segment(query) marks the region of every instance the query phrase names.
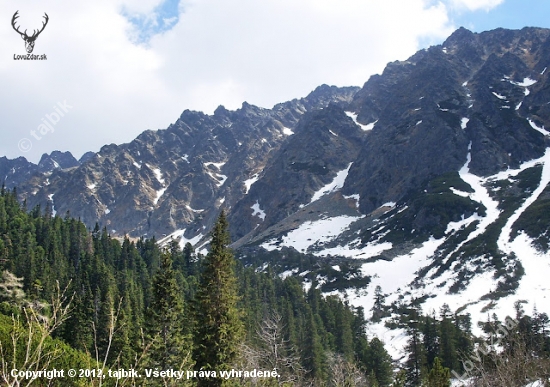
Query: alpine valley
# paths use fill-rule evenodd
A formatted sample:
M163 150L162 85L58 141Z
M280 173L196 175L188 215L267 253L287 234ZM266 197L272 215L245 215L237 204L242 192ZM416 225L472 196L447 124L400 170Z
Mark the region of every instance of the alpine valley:
M162 244L176 239L183 247L188 241L203 253L208 247L209 233L222 207L227 211L234 251L243 262L263 270L269 267L283 277L292 275L302 279L305 287L316 286L325 294L340 294L352 304L372 311L377 285L386 300L381 322L369 325L369 329L383 339L396 360L406 341L405 329L389 329L383 324L401 313L403 306L416 303L427 313L448 304L451 310L471 314L473 322L486 321L488 315L513 316L519 300L526 310L550 311L550 130L550 41L549 29L497 30L476 34L461 27L442 44L418 52L407 60L389 63L381 75L374 75L361 87L320 86L304 98L281 103L268 110L245 103L235 112L219 106L212 115L186 110L168 129L145 131L129 144L108 145L77 160L69 153L52 152L35 165L23 159L0 158L0 176L8 188L17 187L18 196L30 209L38 205L62 216L69 212L90 227L106 227L112 236L154 237Z

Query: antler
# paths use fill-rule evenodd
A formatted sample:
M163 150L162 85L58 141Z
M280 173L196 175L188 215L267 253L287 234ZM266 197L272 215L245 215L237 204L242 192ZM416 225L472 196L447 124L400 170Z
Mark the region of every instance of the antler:
M15 11L17 12L13 15L11 24L15 31L17 32L23 37L28 39L29 38L33 39L37 37L43 31L49 20L47 13L46 12L44 17L45 21L41 29L37 31L38 30L34 30L33 35L29 37L26 33L27 30L24 32L19 31L18 27L16 27L16 19L19 18L18 11Z
M43 26L42 27L38 32L34 32L32 36L32 38L35 38L43 31L49 20L47 13L45 13L45 16L43 16L45 20L45 22L43 22Z
M16 27L15 22L16 24L16 19L19 18L18 11L16 11L12 18L12 22L11 22L13 29L17 32L22 36L26 36L26 31L25 29L25 33L20 32L18 28Z

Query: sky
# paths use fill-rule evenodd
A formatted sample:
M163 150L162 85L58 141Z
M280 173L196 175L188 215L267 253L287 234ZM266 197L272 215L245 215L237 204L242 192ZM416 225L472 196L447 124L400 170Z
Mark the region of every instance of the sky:
M105 144L129 142L146 129L164 129L177 120L185 109L198 110L211 115L219 104L233 111L245 102L266 108L291 99L303 97L320 85L361 86L374 74L381 73L388 62L406 59L420 49L441 43L461 25L477 33L500 27L518 29L527 26L550 27L550 2L546 0L144 0L97 0L90 2L59 0L3 0L0 4L0 156L15 158L22 156L37 164L43 152L70 151L78 158L86 151L97 151ZM47 60L20 60L26 52L25 42L10 23L17 10L15 26L21 32L39 31L48 16L48 22L35 41L33 56L46 56Z

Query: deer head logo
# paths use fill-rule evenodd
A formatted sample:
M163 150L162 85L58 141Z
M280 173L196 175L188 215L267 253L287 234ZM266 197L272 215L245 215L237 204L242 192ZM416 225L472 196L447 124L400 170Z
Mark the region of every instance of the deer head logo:
M19 16L17 10L16 13L13 15L11 24L15 31L19 33L25 42L25 47L28 54L32 53L36 40L39 35L44 29L48 22L49 18L46 12L44 18L45 20L40 30L33 30L33 34L31 36L27 35L27 29L23 33L19 31L18 27L16 27L16 20Z

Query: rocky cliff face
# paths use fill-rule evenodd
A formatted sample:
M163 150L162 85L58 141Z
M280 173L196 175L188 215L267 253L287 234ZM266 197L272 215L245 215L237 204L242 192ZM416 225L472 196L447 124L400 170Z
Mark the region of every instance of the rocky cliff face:
M529 28L521 31L500 30L479 34L475 34L460 28L443 44L418 53L406 61L390 64L381 76L374 76L355 97L350 107L357 112L359 121L377 123L368 141L350 172L343 192L361 194L361 210L366 213L388 201L399 201L410 189L417 189L426 180L450 171L457 171L465 163L470 143L472 152L471 171L480 175L488 175L509 167L518 167L522 162L542 156L549 140L530 126L528 118L548 127L547 86L547 75L544 71L548 63L549 31Z

